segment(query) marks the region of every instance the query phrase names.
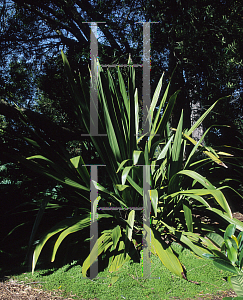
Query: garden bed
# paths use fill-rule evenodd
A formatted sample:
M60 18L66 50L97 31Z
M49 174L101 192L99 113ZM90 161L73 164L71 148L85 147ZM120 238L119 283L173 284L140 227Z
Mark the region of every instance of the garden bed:
M74 294L72 297L65 298L60 295L60 291L46 291L42 290L37 282L29 284L19 283L13 279L8 281L2 282L0 284L0 300L68 300L77 299ZM236 295L232 290L221 293L219 293L216 295L209 294L201 295L195 299L199 300L203 299L218 300L222 299L225 297L235 297ZM94 298L91 300L99 300L98 298ZM181 298L170 298L173 299L178 300ZM80 298L79 298L81 300L85 300Z

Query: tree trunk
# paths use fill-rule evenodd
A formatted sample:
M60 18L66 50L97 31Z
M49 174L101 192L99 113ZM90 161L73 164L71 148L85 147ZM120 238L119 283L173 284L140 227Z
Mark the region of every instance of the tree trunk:
M201 103L199 100L193 101L192 99L191 106L191 125L193 126L195 123L200 117L202 113L200 112L202 111L201 107ZM200 124L192 133L192 137L195 141L199 141L200 140L202 136L204 131L203 126L203 124ZM203 144L203 141L202 142Z
M22 108L18 109L16 107L9 104L3 100L0 100L0 114L4 115L4 116L13 120L20 120L24 118L22 114L26 115L26 116L33 125L47 133L49 137L55 140L58 140L64 143L73 140L79 140L85 138L81 138L81 134L87 133L84 129L77 129L73 130L69 128L56 124L44 115L34 111L27 109Z
M190 128L191 124L191 120L190 118L191 112L190 101L183 73L183 68L182 64L178 64L178 60L175 55L173 51L173 50L170 51L169 60L169 76L171 76L176 66L176 68L175 72L172 78L171 85L169 93L171 95L178 90L180 90L180 93L178 94L176 102L173 111L172 115L171 126L176 129L183 109L184 113L183 128Z
M191 126L193 126L200 117L202 113L201 101L198 96L199 94L197 86L198 86L198 83L195 75L191 76L189 71L187 77L188 89L188 93L190 101L191 113L190 118L191 122ZM200 140L202 136L204 131L203 124L200 124L192 133L192 137L195 141L199 141ZM204 144L204 141L202 141L202 144Z

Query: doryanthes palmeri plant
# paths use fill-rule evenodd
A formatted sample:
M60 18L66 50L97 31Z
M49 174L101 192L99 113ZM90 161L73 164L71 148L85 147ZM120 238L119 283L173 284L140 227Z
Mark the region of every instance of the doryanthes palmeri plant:
M141 132L139 125L140 110L137 90L135 86L135 70L129 58L128 65L127 88L119 66L117 70L118 81L114 80L108 69L106 73L98 63L96 67L98 71L97 80L97 88L99 107L97 111L99 131L104 135L90 136L90 140L100 160L100 164L105 166L106 180L90 180L91 172L82 155L72 157L62 149L53 151L50 141L45 141L38 129L29 126L32 138L23 138L37 151L35 156L16 155L16 159L35 171L55 180L60 184L67 186L75 199L77 208L75 216L65 219L53 227L40 239L35 247L32 262L32 272L34 270L40 254L47 241L55 235L56 241L53 248L52 261L54 261L58 248L67 236L90 226L94 219L98 207L119 207L124 210L98 211L98 225L102 230L90 254L83 263L82 272L85 277L90 267L101 254L106 254L109 258L109 272L115 272L127 261L134 258L141 249L143 234L148 233L146 249L159 256L160 260L170 271L185 279L185 275L182 265L170 246L171 241L176 240L188 247L201 257L216 247L199 232L204 227L202 223L199 229L195 225L193 213L194 209L213 213L229 223L235 224L243 231L243 224L232 218L232 213L223 193L197 172L197 157L200 153L205 156L204 160L212 161L216 164L225 167L217 154L210 148L201 147L201 141L195 142L190 136L214 107L219 100L212 105L190 129L183 130L183 111L177 129L170 129L169 120L179 91L168 97L170 81L167 85L161 98L163 75L162 75L155 90L148 112L150 123L149 132ZM64 67L70 84L73 102L72 106L76 116L76 122L90 134L90 99L87 86L82 82L82 78L75 78L66 57L62 51ZM100 194L93 203L91 219L88 211L91 210L90 191L92 183ZM188 142L194 146L185 160L185 149ZM134 208L141 208L150 213L150 218L146 220L142 211ZM144 190L144 177L150 186L148 191ZM23 121L27 125L27 119L23 114ZM210 231L205 224L205 230ZM148 201L143 201L146 196Z

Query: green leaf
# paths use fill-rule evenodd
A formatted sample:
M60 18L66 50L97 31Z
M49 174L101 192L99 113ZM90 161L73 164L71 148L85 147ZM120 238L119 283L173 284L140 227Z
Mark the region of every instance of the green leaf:
M227 240L226 238L225 243L227 250L227 254L229 259L233 265L234 265L237 259L237 252L233 246L230 240L228 238Z
M121 229L119 225L117 225L112 231L112 238L113 244L112 249L113 251L116 247L119 240L121 236Z
M216 259L218 258L214 259L213 264L218 268L225 271L233 273L238 275L238 271L237 270L233 265L226 261L222 259Z
M133 165L136 165L138 162L140 156L143 152L142 151L134 150L133 155Z
M125 185L117 184L116 186L119 191L124 191L126 188L131 187L129 185Z
M241 271L243 264L243 249L241 249L239 256L239 267Z
M122 173L122 185L124 185L126 181L128 175L132 167L133 166L128 166L130 167L125 167Z
M153 251L157 254L161 261L165 266L168 269L173 273L182 278L185 276L183 270L182 266L180 262L173 252L171 248L163 241L162 240L159 233L153 228L151 228L151 248L153 248ZM147 231L147 233L150 229L145 225Z
M30 247L31 247L36 233L42 218L45 210L48 204L48 203L51 199L51 197L45 197L42 201L40 207L38 211L38 213L35 219L34 226L33 224L32 230L29 241L28 246L28 254Z
M236 276L229 276L228 279L229 282L233 288L238 297L243 297L243 275L240 275ZM235 297L234 299L236 299Z
M55 243L52 255L51 261L52 263L55 259L56 253L60 245L66 236L70 234L81 230L86 227L90 226L90 217L86 217L79 221L75 224L71 226L67 229L62 232L59 236L56 242ZM111 215L110 217L112 217Z
M113 246L113 241L112 241L108 243L107 243L104 249L104 252L108 251L106 250L110 248L110 251L113 251L111 250Z
M241 246L243 243L243 231L241 231L238 235L237 237L239 248L241 248Z
M117 173L121 170L126 163L127 162L131 160L132 159L127 159L123 161L121 161L123 162L119 164L118 162L119 166L119 167L116 172Z
M165 109L162 117L161 117L158 126L157 123L158 119L160 116L161 108L161 104L155 118L152 128L150 137L148 143L148 148L149 154L151 148L152 142L155 138L157 133L158 134L162 134L170 117L179 91L176 91L170 98L167 105ZM167 98L169 84L164 94L162 101L166 96ZM151 155L152 158L153 154L153 152Z
M83 161L81 156L76 156L78 157L74 157L70 159L70 160L76 169L80 166L80 162L82 166L83 163L84 165L84 161Z
M163 148L157 159L157 161L162 159L165 158L166 155L170 145L171 145L172 140L173 142L174 135L172 135L168 142L166 144Z
M157 213L158 201L158 192L155 188L154 190L150 190L150 197L152 206L156 217L157 217Z
M95 249L98 245L98 257L104 250L105 252L106 247L110 242L112 238L111 237L111 231L108 231L104 233L99 237L89 255L85 260L82 266L82 273L83 277L87 277L86 276L87 271L90 267L95 261L97 257L94 256Z
M238 241L235 235L232 235L231 238L228 238L231 240L232 244L236 251L238 250L239 246Z
M46 176L56 180L72 187L86 191L90 191L90 188L84 186L70 178L68 176L74 177L71 173L64 170L58 165L53 162L49 159L41 155L35 155L22 160L23 164L37 172L45 175ZM45 167L35 162L32 162L33 159L39 159L47 162L49 165Z
M193 232L192 216L192 212L189 206L185 203L183 205L184 214L188 231Z
M127 179L128 181L138 193L142 196L143 196L143 189L137 184L136 183L132 178L132 176L131 178L128 174Z
M224 253L218 250L211 250L213 253L214 254L218 256L218 258L225 260L230 263L230 260L226 257Z
M121 159L121 154L118 140L118 136L116 136L116 132L114 126L115 126L114 122L112 122L111 118L107 104L105 100L103 100L104 110L105 120L106 132L109 140L109 144L113 153L113 154L118 161L122 160ZM102 89L102 86L99 88ZM116 127L117 131L119 130ZM105 97L104 95L103 97Z
M175 98L171 97L168 102L169 106L167 104L167 106L161 119L160 113L166 102L169 90L170 84L171 84L171 80L170 80L168 84L164 93L158 109L153 122L152 126L150 139L154 139L153 138L156 130L157 131L159 127L158 123L157 125L159 118L161 122L161 120L164 119L164 123L167 124L168 121L167 116L169 113L171 116L171 112L173 108L175 102L173 101L176 99L176 95ZM162 83L163 73L158 84L156 90L155 94L154 94L151 106L151 111L153 117L153 112L156 104L155 104L158 93L161 91L162 85ZM166 109L167 109L167 114L165 114ZM174 73L175 69L174 69L173 73ZM171 78L172 78L173 74L172 74Z
M236 229L236 225L234 224L229 224L226 229L224 236L225 241L227 238L232 236L233 235L234 235Z
M85 164L83 159L82 156L78 156L76 157L70 159L70 160L73 165L77 170L79 174L80 174L82 178L85 182L88 187L90 187L90 175Z
M225 198L223 194L220 190L215 188L207 179L194 171L190 170L183 170L179 172L172 177L169 183L168 190L169 194L172 189L176 181L176 177L179 175L185 175L190 177L201 184L207 189L210 190L210 194L212 194L215 199L219 204L225 211L228 214L229 218L232 218L232 213L228 203Z
M29 143L38 148L40 148L40 145L35 141L26 137L23 137L23 139L24 139Z
M119 243L119 245L118 254L114 255L114 256L109 268L109 272L113 272L116 271L123 266L123 264L131 259L131 257L127 254L129 253L125 253L125 257L124 255L124 251L125 247L124 241L121 240Z
M130 112L129 105L129 101L128 96L126 90L125 84L123 78L123 77L120 71L120 69L118 66L118 80L120 92L122 97L125 109L125 112L124 112L126 116L129 116ZM128 135L128 132L127 133Z
M164 78L164 73L163 73L158 83L154 93L150 107L150 112L151 118L153 121L153 116L155 109L156 106L158 101L162 86L163 76ZM160 106L160 111L163 105L164 105L163 102L164 101L161 101Z
M221 248L224 242L224 241L223 237L218 234L214 232L209 232L206 236L212 241L220 248Z
M167 161L166 158L161 164L158 170L153 174L154 186L158 186L162 187L163 186L163 182L165 178L166 174L165 169Z
M39 159L44 160L48 162L52 165L54 165L54 163L49 159L41 155L35 155L33 156L25 158L28 160L37 159Z
M182 109L181 115L176 132L173 145L172 148L171 155L170 170L169 179L181 169L181 167L183 156L183 152L181 151L182 141L183 141L182 136L183 115L183 111Z
M187 246L197 255L203 258L205 253L210 254L211 254L208 250L204 248L194 244L185 234L183 231L182 233L177 231L176 230L175 234L178 239Z
M32 265L32 274L33 274L37 261L42 250L47 241L53 236L58 233L75 224L81 220L87 218L87 216L89 217L89 215L87 215L86 216L73 218L72 219L64 220L60 222L50 229L42 238L37 245L35 249L33 254Z
M194 147L190 153L190 154L185 164L185 170L193 155L196 151L198 147L202 148L204 147L200 144L211 127L210 128L209 127L198 142L197 142L188 135L189 134L183 133L183 137L184 137L191 142L194 146ZM204 151L202 152L206 155L216 163L219 165L224 167L227 168L227 167L215 154L210 152L210 151ZM213 149L211 151L214 152Z
M209 251L218 251L218 247L209 239L205 237L205 238L201 236L200 235L200 240L201 240L203 245L209 249L211 250ZM220 250L219 252L221 253Z
M156 114L153 122L152 125L152 127L151 132L152 138L155 133L155 132L158 127L157 123L158 123L160 117L160 113L164 105L167 98L168 93L170 84L170 82L169 82L165 91L161 102L160 101L160 105ZM153 105L151 108L151 112L153 115L154 110L154 108L152 112L152 108L154 107L154 103L152 101Z
M210 207L210 206L204 198L203 198L197 194L191 193L189 193L189 197L188 195L187 191L186 193L182 192L181 194L187 196L188 196L187 198L191 199L189 198L191 198L196 200L204 205L204 206L209 207Z
M213 161L219 165L224 167L227 168L228 168L223 162L212 153L208 151L203 151L203 153L210 157Z
M202 198L197 196L210 195L211 195L216 198L218 195L217 193L218 191L214 189L190 189L192 190L187 190L174 193L169 195L164 198L173 198L179 195L183 195L197 200L203 204L208 207L210 207L209 204Z
M121 207L127 207L127 206L121 199L121 197L119 200L119 195L117 195L111 192L96 182L97 181L92 180L93 183L96 188L101 191L111 196L123 206Z
M212 260L213 259L216 257L212 254L204 253L203 256L204 257Z
M136 87L134 98L135 104L134 114L135 112L135 130L136 138L138 139L139 122L139 112L138 97L138 92Z
M126 227L126 235L129 241L133 240L132 239L132 235L134 223L135 215L135 211L133 210L131 210L128 216L127 224L129 224Z

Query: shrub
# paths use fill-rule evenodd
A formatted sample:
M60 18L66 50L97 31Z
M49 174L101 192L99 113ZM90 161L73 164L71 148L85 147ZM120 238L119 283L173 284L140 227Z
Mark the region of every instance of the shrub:
M135 87L135 70L128 60L128 87L126 88L121 71L117 69L118 79L115 83L108 69L106 74L98 63L97 84L99 107L98 112L100 132L108 134L104 136L90 136L90 144L94 147L101 164L106 166L99 184L94 180L90 181L90 171L81 155L73 157L63 148L44 138L41 131L28 124L28 119L23 115L24 121L29 130L31 137L21 137L35 149L36 155L28 156L24 153L12 156L33 170L46 176L69 188L69 196L75 204L75 213L71 218L67 218L55 225L40 239L35 248L33 256L32 271L34 270L41 251L48 240L55 236L56 241L53 248L52 261L55 260L56 253L63 240L70 234L92 226L98 217L100 235L95 243L92 237L87 240L94 244L92 251L83 263L82 272L84 276L97 257L103 254L109 258L109 271L113 272L120 268L126 261L140 257L141 246L143 242L143 256L146 262L150 261L149 254L150 250L159 257L162 263L172 272L185 279L183 267L170 246L171 240L178 240L200 256L210 253L216 246L199 233L212 231L205 223L197 224L193 212L200 211L212 213L219 216L229 223L235 224L230 208L221 190L213 185L196 171L201 162L212 161L224 168L223 163L212 148L204 148L189 136L210 112L218 101L213 104L190 129L183 129L183 111L177 129L170 129L169 121L179 90L168 99L169 81L161 100L163 74L159 81L148 111L150 122L150 131L142 133L139 127L139 118L140 112L137 91ZM90 133L90 108L88 88L82 81L81 77L77 80L73 75L65 55L62 53L65 70L68 77L73 97L73 109L78 123ZM98 197L90 204L90 193L91 183L99 192ZM124 210L109 210L109 213L100 210L97 216L97 207L120 207ZM188 141L195 146L185 160L185 150ZM197 157L202 154L207 157L202 160ZM144 209L142 214L135 207ZM242 223L236 223L239 227L243 229Z

